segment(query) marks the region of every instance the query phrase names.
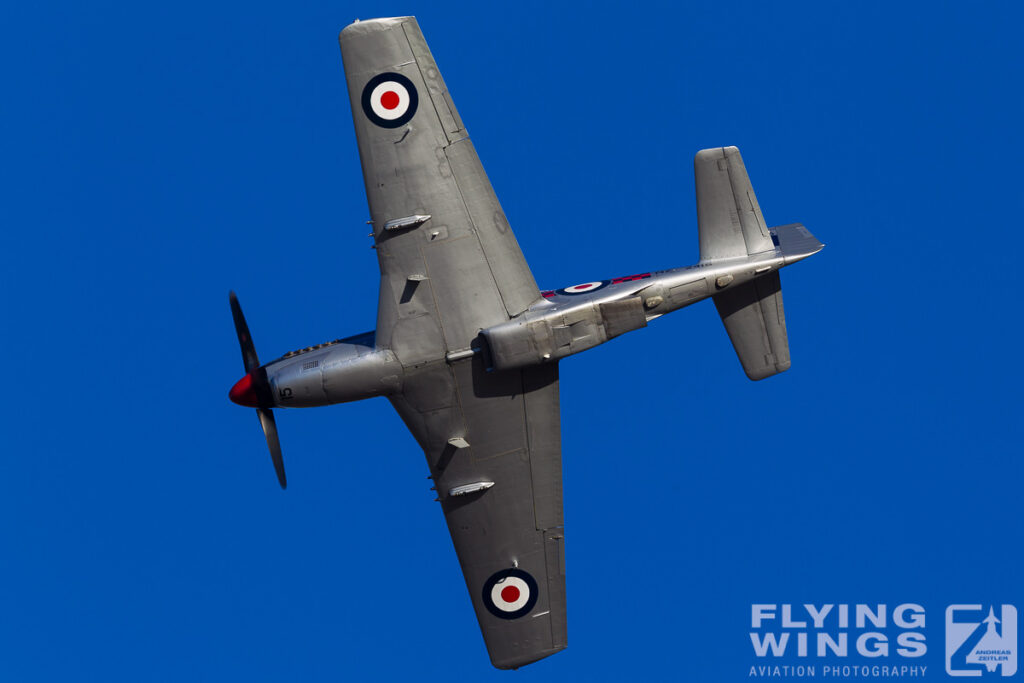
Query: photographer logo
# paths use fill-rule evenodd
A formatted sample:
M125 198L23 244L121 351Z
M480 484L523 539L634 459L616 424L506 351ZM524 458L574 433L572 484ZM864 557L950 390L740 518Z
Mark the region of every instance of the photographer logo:
M946 610L946 672L951 676L964 677L994 676L1010 677L1017 672L1017 609L1011 605L974 605L950 605Z

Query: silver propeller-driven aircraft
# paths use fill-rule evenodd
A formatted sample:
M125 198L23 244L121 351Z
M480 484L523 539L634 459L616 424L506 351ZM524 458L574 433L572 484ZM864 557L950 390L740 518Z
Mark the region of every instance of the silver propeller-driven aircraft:
M701 150L694 159L701 261L693 266L584 283L548 292L538 288L414 17L358 21L341 31L340 40L381 276L376 331L308 347L261 366L236 296L229 298L246 372L230 391L231 401L257 409L281 487L287 484L272 407L318 407L385 395L423 449L493 666L504 669L523 666L564 649L567 642L558 361L650 323L662 315L711 297L747 375L756 381L789 369L790 360L778 270L818 252L823 246L800 224L769 228L765 223L738 149L731 147Z

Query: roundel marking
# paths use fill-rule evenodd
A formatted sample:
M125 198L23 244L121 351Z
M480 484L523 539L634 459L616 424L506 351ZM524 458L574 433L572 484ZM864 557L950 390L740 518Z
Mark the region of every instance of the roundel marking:
M412 82L406 77L397 73L385 72L371 78L364 87L361 100L363 111L374 124L386 128L396 128L410 121L415 114L418 106L418 93Z
M530 612L536 604L538 597L537 583L530 574L517 568L500 570L494 574L484 583L482 599L489 612L495 616L504 619L514 619L524 616Z
M558 294L567 295L577 295L596 291L605 287L611 282L607 280L584 283L558 290L557 291Z

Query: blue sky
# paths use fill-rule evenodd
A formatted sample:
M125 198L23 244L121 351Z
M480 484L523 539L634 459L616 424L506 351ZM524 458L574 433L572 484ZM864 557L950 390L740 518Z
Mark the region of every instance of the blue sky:
M299 681L468 677L534 680L742 680L756 663L749 638L751 603L920 603L927 611L928 678L943 678L943 610L951 602L1024 603L1021 581L1021 339L1019 254L1022 136L1020 9L1012 3L832 3L557 4L184 3L25 3L3 9L0 200L5 384L0 496L0 679L15 681ZM355 18L416 14L541 288L689 264L698 258L691 156L705 146L739 145L768 223L804 222L828 247L782 275L793 368L761 383L746 380L710 301L561 364L570 648L514 675L491 670L421 452L384 399L308 411L277 412L290 487L279 491L254 412L228 403L227 390L242 373L226 292L238 291L261 358L373 328L378 270L364 223L368 215L336 35Z

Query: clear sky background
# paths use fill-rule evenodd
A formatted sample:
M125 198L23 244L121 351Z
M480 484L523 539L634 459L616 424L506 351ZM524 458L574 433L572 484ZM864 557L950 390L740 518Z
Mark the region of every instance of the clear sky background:
M918 603L927 608L928 678L943 678L943 611L950 602L1024 603L1022 584L1021 214L1022 12L1016 3L629 3L182 3L9 3L0 13L0 281L4 359L0 472L0 679L7 681L326 681L376 679L743 680L755 660L749 637L751 603ZM261 358L373 328L379 279L336 33L354 18L416 14L540 286L546 288L693 263L698 255L691 157L702 147L739 145L768 223L804 222L828 247L782 275L793 367L759 384L746 380L710 301L561 364L569 650L511 675L491 668L421 452L385 399L277 415L290 486L279 491L254 411L230 404L226 392L243 371L226 296L238 291Z

